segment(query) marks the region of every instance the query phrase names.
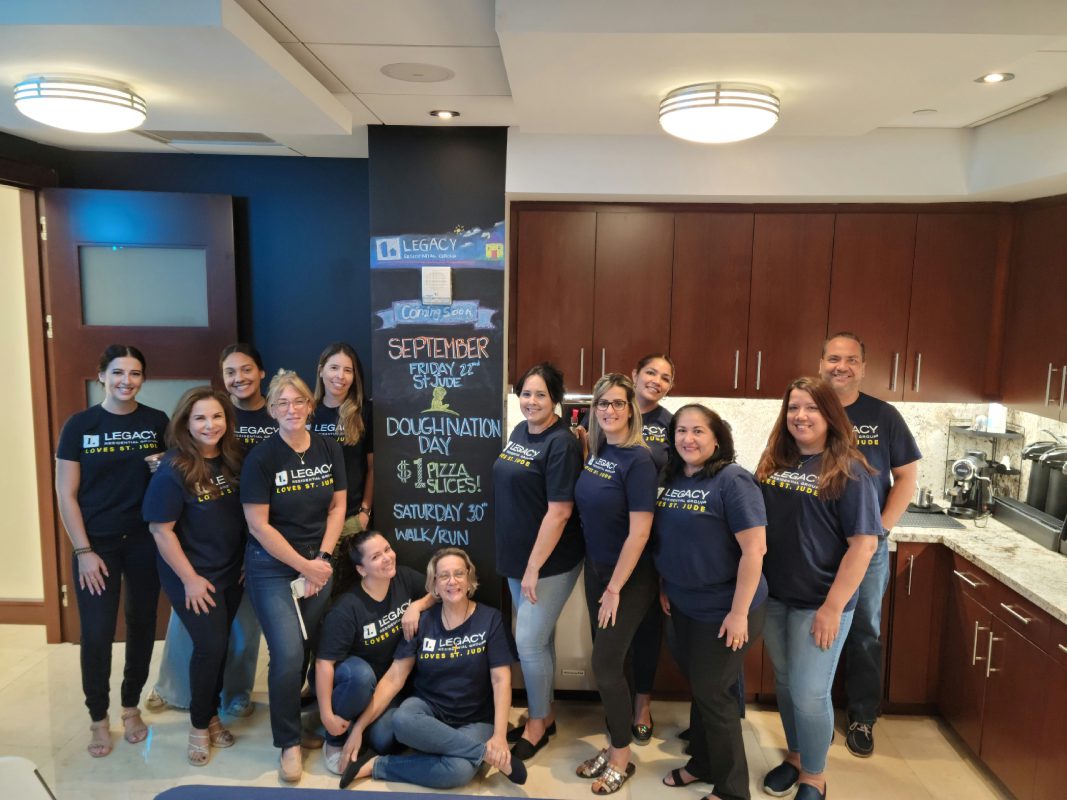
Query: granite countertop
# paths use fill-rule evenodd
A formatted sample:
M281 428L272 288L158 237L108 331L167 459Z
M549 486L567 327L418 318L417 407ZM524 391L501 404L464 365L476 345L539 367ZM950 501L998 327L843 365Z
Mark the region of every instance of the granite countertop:
M966 529L958 530L902 527L894 528L889 542L926 542L941 543L982 569L1063 623L1067 625L1067 556L1044 548L990 516L976 525L974 521L960 520Z

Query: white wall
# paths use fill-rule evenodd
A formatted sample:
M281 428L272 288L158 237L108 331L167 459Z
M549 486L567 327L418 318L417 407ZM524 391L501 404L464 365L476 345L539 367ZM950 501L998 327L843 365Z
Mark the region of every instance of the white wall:
M0 185L0 279L4 288L0 295L0 375L4 376L3 404L5 417L8 421L4 434L4 456L0 463L0 539L4 553L0 561L0 599L41 600L44 595L41 558L30 385L30 372L19 200L20 190Z

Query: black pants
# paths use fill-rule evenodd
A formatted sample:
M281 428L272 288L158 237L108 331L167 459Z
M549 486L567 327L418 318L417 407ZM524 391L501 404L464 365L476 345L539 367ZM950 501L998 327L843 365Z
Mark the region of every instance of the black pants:
M631 661L634 693L639 694L652 694L662 642L663 620L663 613L657 599L651 604L634 636L629 653Z
M690 745L691 757L685 768L691 774L714 785L716 795L724 800L746 800L750 797L748 767L743 743L736 690L739 674L743 669L745 653L762 632L766 615L766 602L749 613L749 642L736 652L727 646L724 638L718 638L720 623L710 623L692 619L673 606L671 618L684 671L691 684L693 698L690 721Z
M658 591L658 579L650 558L641 558L621 592L615 626L599 629L597 619L600 598L612 577L615 565L597 565L585 560L584 584L593 635L592 667L606 715L609 739L612 746L618 748L626 747L631 743L633 718L631 693L624 670L625 656L650 605L655 601Z
M155 637L155 630L160 583L156 566L156 546L150 534L145 532L111 537L90 537L90 542L97 555L103 559L109 574L102 594L95 595L75 584L81 631L81 672L86 704L93 722L103 720L108 714L112 651L116 628L121 584L126 586L124 607L126 630L125 661L120 703L125 707L136 707L148 675ZM76 581L79 573L77 557L73 557L73 575Z
M197 614L186 607L184 585L167 564L158 564L161 582L174 610L189 634L193 647L189 665L190 705L190 718L192 727L200 729L207 728L212 718L219 713L230 629L243 595L243 587L236 582L212 594L216 605L206 613Z

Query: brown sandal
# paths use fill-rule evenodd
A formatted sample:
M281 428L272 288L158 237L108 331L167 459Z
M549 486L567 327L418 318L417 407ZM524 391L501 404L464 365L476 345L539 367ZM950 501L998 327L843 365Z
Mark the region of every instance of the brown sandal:
M597 755L582 762L576 769L576 776L587 779L593 779L598 777L602 774L609 763L608 753L607 749L601 749Z
M622 773L609 763L591 787L593 793L599 795L606 795L616 793L623 785L636 771L636 766L631 761Z
M136 707L128 708L123 707L121 717L124 727L124 737L126 741L132 744L136 744L144 741L147 737L148 733L148 729L141 717L140 709Z
M210 756L210 735L207 731L202 733L193 728L188 736L187 759L190 765L197 766L204 766L208 763Z
M95 722L91 722L90 728L91 734L91 740L87 747L88 752L91 757L98 758L104 757L110 754L112 750L112 743L109 725L109 719L106 718Z
M234 735L227 729L223 726L219 717L215 716L210 721L207 730L211 745L218 748L227 748L233 746L235 739Z

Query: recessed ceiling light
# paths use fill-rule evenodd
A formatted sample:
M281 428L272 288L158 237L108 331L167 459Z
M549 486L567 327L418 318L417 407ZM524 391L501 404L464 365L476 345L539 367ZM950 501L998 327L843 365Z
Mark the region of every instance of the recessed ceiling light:
M1013 80L1015 76L1013 73L1003 72L992 72L975 79L975 82L981 83L992 84Z
M434 117L445 120L460 116L460 112L452 110L433 110L428 113Z
M937 113L937 109L929 108L921 108L913 111L912 113L915 115L928 115Z
M380 72L388 77L401 81L422 83L427 82L443 82L455 77L454 71L442 66L424 63L400 62L386 65L380 68Z

